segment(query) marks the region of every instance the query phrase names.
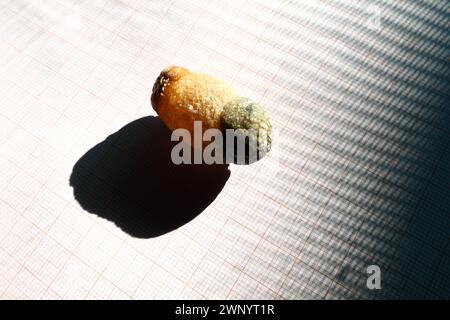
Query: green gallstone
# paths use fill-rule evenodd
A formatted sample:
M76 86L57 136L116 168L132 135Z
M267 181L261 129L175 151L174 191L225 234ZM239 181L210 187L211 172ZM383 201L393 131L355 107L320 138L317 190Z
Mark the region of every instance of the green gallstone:
M246 150L245 155L245 164L251 163L260 159L266 155L271 150L271 139L272 127L267 114L263 108L248 98L242 97L238 97L226 103L222 111L221 116L222 128L235 130L237 142L241 141L245 141ZM237 145L236 143L233 150L226 150L226 152L233 152L234 163L243 164L239 159L237 152ZM249 142L254 140L254 144Z

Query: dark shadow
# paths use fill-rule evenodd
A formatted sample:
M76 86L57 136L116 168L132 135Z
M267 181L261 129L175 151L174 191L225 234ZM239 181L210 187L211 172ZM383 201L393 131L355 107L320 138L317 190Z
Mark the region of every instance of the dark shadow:
M170 132L158 117L149 116L131 122L92 148L81 157L74 166L70 179L70 184L73 188L75 198L85 210L113 222L124 231L135 237L144 238L156 237L178 228L196 217L215 199L224 186L230 175L227 165L208 165L204 164L188 165L176 165L171 162L170 152L175 142L170 142Z

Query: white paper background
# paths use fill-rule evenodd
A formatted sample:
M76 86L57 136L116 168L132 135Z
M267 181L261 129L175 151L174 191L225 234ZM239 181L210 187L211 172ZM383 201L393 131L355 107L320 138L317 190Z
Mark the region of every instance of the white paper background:
M447 1L106 1L49 1L1 0L0 13L0 298L23 298L223 298L271 299L389 297L448 297L449 246L446 180L435 178L444 163L449 122L443 121L448 93L450 7ZM277 135L271 156L249 167L231 166L231 177L214 202L196 218L179 229L156 238L141 239L130 236L112 222L85 211L75 199L68 181L75 163L93 146L135 119L154 114L148 100L153 82L163 67L174 64L220 76L238 88L243 94L263 104L271 115ZM365 288L367 265L378 264L383 272L383 290L374 292ZM429 181L435 181L442 193L443 207L433 209L434 196L427 196ZM438 177L449 177L445 167Z

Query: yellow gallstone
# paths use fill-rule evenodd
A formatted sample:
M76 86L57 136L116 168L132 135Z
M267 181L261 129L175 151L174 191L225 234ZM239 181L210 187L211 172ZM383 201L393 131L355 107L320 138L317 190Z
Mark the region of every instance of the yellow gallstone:
M172 66L163 70L155 81L151 97L152 106L166 125L172 130L182 128L187 129L194 137L194 121L201 121L204 130L212 128L224 131L228 129L239 130L241 134L249 134L257 143L254 148L258 160L268 153L271 147L271 139L272 127L269 119L264 109L246 97L240 97L236 91L231 86L221 79L203 73L191 72L187 69L182 67Z
M193 125L194 121L202 121L204 130L211 128L221 128L221 120L220 116L222 109L226 102L237 95L236 91L229 85L221 79L201 73L193 72L181 67L170 67L163 70L154 85L152 95L152 106L166 125L172 130L179 128L184 128L188 130L193 134ZM166 84L164 88L162 82Z

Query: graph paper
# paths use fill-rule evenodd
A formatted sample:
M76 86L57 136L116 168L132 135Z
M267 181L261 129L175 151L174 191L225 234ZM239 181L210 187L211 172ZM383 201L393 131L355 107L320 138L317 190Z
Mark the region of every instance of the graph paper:
M450 298L450 170L449 131L450 5L448 1L330 1L133 1L129 0L61 1L1 0L0 11L0 299L345 299L378 298ZM274 128L273 150L267 157L249 166L174 169L160 158L169 135L150 105L151 86L161 70L172 64L221 77L244 95L260 103L269 112ZM381 273L381 290L367 289L367 266L378 265ZM137 197L146 203L144 207L134 201Z

